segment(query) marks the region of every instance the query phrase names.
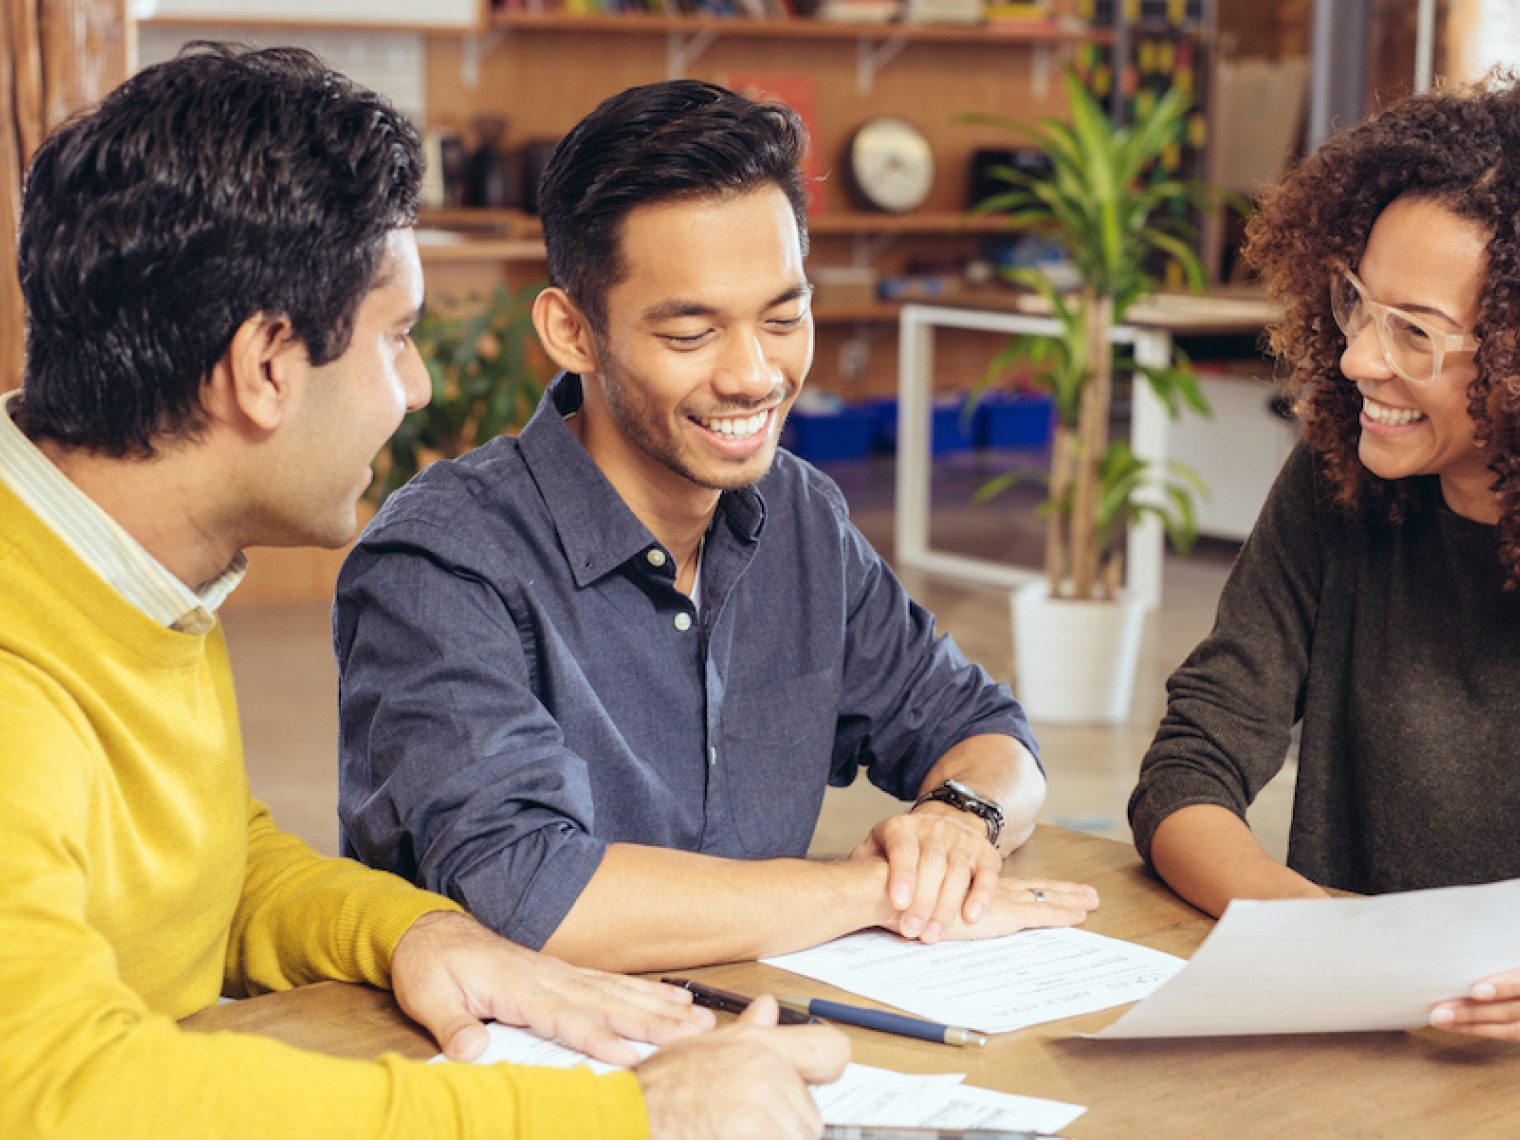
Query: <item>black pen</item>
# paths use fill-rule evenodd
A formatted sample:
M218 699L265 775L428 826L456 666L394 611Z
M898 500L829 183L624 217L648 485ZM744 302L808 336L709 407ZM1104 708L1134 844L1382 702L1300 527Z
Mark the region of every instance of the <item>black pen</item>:
M739 1014L747 1008L753 999L748 996L706 985L683 977L661 977L663 983L685 989L692 994L695 1004L718 1011ZM778 1021L782 1024L809 1024L818 1023L820 1019L796 1010L781 1008Z

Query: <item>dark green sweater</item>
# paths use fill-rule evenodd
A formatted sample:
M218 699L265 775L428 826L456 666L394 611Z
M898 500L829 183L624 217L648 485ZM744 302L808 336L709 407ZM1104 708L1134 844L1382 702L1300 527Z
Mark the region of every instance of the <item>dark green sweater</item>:
M1369 893L1520 877L1520 590L1502 591L1496 529L1461 518L1444 506L1435 477L1419 479L1419 504L1400 525L1370 521L1332 506L1313 453L1301 445L1287 461L1223 591L1214 629L1168 681L1169 707L1144 761L1129 811L1137 848L1147 860L1154 830L1167 815L1190 804L1213 803L1241 814L1283 763L1293 723L1303 721L1288 864L1318 884Z

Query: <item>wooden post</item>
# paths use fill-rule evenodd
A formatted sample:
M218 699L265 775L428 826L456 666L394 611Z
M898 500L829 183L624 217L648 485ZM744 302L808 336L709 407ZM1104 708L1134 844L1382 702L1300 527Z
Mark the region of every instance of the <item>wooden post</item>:
M1079 451L1072 508L1071 561L1074 599L1085 600L1092 599L1098 572L1098 552L1096 548L1097 506L1101 490L1100 465L1107 449L1108 425L1112 385L1112 351L1109 341L1113 309L1113 297L1096 295L1088 291L1083 295L1083 315L1088 349L1090 373L1083 387L1078 424Z
M19 386L22 371L23 315L15 256L22 178L27 164L46 133L73 112L98 101L126 76L124 6L120 0L0 0L0 39L7 47L0 55L0 250L0 372L0 392Z
M1071 520L1066 511L1058 506L1047 515L1045 530L1045 571L1048 582L1049 597L1053 599L1061 595L1063 583L1070 569ZM1076 433L1064 424L1057 423L1052 444L1052 459L1050 497L1052 503L1059 504L1069 494L1073 481L1078 445Z

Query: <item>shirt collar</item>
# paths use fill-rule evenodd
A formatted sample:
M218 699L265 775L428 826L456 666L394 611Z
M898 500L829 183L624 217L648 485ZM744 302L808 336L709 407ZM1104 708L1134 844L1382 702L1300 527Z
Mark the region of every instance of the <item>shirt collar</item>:
M10 410L20 391L0 395L0 479L101 578L134 606L165 627L193 634L205 633L215 625L215 612L246 573L246 558L240 553L225 570L193 591L172 574L108 514L73 483L15 425Z
M519 435L519 449L550 513L577 586L582 588L657 544L652 534L636 517L564 421L582 406L582 380L578 374L562 373L550 383L533 417ZM718 511L738 537L747 542L757 541L764 521L764 504L758 491L752 487L726 492L720 497Z

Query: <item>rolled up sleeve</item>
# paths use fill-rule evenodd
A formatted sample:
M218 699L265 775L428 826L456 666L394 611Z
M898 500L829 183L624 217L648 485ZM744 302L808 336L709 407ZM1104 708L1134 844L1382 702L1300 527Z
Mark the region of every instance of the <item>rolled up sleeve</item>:
M994 682L984 669L968 660L952 638L938 633L934 615L911 598L886 563L848 519L841 516L841 536L847 604L845 665L840 717L831 783L849 784L856 764L867 766L872 783L901 799L914 799L929 770L945 752L964 739L981 734L1003 734L1019 740L1038 761L1038 747L1022 709L1006 685ZM834 509L845 516L844 500L837 496Z
M607 844L593 836L595 809L586 761L566 747L560 727L532 691L526 638L500 594L468 566L450 559L448 538L440 526L422 548L406 535L431 525L414 519L356 547L340 577L333 625L340 687L340 818L345 852L453 898L491 928L528 947L539 948L556 929L600 863Z

